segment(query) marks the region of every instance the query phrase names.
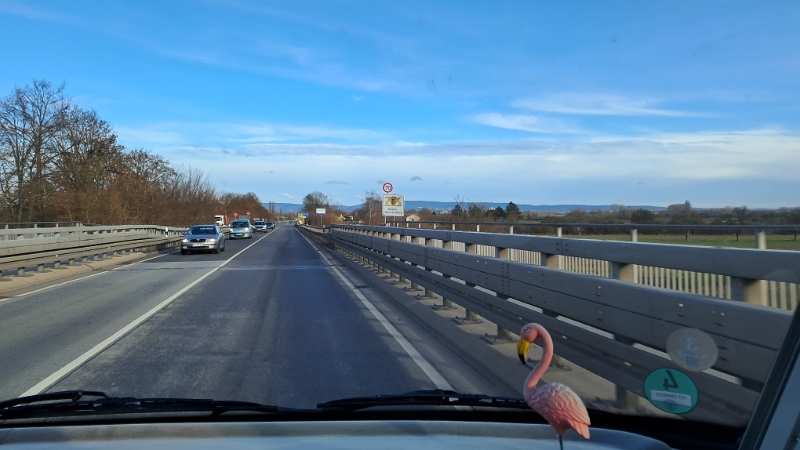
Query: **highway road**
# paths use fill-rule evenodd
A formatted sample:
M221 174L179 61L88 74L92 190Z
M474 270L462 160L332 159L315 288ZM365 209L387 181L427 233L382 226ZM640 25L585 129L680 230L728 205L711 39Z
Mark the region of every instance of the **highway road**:
M453 388L459 391L497 395L516 395L492 384L372 288L360 276L341 264L332 252L305 238L294 226L282 224L268 234L256 234L253 239L228 241L225 253L184 255L171 251L48 288L40 288L0 301L0 399L68 389L100 390L114 396L211 398L249 401L295 407L312 407L318 402L353 396L399 393L420 389Z

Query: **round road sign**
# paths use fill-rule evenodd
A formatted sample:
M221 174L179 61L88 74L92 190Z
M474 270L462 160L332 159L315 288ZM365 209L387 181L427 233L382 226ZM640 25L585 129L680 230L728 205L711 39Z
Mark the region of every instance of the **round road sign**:
M387 182L383 184L383 191L388 194L392 192L393 188L392 184L388 182Z

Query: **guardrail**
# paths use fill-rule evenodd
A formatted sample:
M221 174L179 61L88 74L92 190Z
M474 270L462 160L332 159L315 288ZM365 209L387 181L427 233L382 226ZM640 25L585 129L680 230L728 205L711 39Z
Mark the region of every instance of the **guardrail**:
M5 229L0 229L0 278L6 270L16 270L18 275L24 275L27 268L34 267L41 272L46 264L52 264L58 268L63 261L71 264L80 259L108 254L113 254L120 251L145 249L143 250L168 248L178 245L187 229L181 228L146 225L123 225L119 226L94 226Z
M764 232L793 234L795 238L800 231L800 224L773 224L751 225L702 224L698 225L682 224L621 224L599 223L573 223L521 222L463 222L441 221L397 221L384 224L386 226L412 228L423 228L422 225L430 225L430 229L450 229L456 232L456 227L475 226L476 231L480 231L480 226L496 226L513 228L537 228L572 229L623 230L627 232L633 232L637 230L649 231L654 230L696 232L717 232L734 234Z
M754 408L791 318L789 311L764 306L764 281L800 284L800 252L750 249L736 249L571 239L566 238L384 227L335 225L319 235L348 253L379 265L443 297L445 304L452 301L467 309L466 324L480 316L496 324L500 339L529 322L536 321L552 331L557 354L617 385L617 401L626 408L635 410L639 397L644 397L643 381L650 372L663 367L681 369L665 355L667 338L682 327L700 329L712 337L720 354L713 368L690 375L700 391L697 407L683 417L745 424ZM700 272L730 278L730 300L638 284L634 269L641 266L683 271ZM579 258L604 262L609 269L605 277L564 270L564 258ZM518 252L537 253L537 264L513 260Z

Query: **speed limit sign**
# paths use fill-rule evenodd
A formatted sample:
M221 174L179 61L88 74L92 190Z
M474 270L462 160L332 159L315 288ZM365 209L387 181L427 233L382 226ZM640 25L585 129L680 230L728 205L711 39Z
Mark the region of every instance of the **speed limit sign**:
M393 188L392 184L388 182L387 182L383 184L383 191L388 194L392 192Z

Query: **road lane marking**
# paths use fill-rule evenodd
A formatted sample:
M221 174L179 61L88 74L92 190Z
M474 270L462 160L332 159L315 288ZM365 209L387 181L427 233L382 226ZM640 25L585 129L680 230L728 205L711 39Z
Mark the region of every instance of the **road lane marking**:
M179 253L179 251L170 251L153 257L140 260L118 267L112 269L104 270L100 272L53 285L48 286L24 293L12 296L6 299L0 299L0 303L9 300L29 295L57 287L88 279L97 276L109 273L109 272L124 269L134 265L153 260L165 256ZM266 234L254 242L254 243L259 241L269 235Z
M78 368L108 347L126 335L183 294L212 274L216 272L235 258L259 242L267 236L264 236L249 245L200 277L151 309L118 331L63 367L21 394L20 397L36 395L44 391Z
M104 270L100 272L71 280L41 288L13 296L6 299L0 300L0 304L4 301L33 294L53 288L69 284L102 275L124 268L171 254L176 252L167 252L153 257L137 261L109 270Z
M306 241L313 247L336 274L383 326L386 330L398 343L406 352L408 355L439 389L448 390L453 390L453 388L449 383L411 344L367 298L363 294L360 290L353 285L307 237L301 234Z

